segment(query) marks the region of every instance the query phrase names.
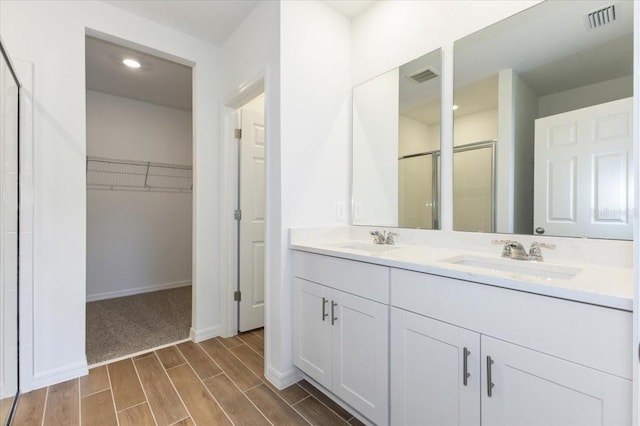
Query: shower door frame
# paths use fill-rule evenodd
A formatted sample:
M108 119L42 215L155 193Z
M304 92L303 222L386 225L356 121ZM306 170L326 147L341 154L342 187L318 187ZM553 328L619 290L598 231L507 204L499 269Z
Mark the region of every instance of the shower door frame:
M21 114L20 116L21 108L20 102L22 86L1 37L0 38L0 53L6 62L9 70L17 87L17 111L16 118L17 122L16 131L16 160L17 171L16 204L17 208L16 221L16 299L16 367L17 372L16 379L16 391L6 424L12 424L20 394L20 316L20 230L20 211L21 193L20 189L21 185L20 180L21 138Z

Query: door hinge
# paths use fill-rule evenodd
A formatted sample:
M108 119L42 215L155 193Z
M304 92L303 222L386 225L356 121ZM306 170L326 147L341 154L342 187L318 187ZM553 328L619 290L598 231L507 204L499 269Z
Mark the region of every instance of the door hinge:
M240 292L239 290L234 292L234 301L236 301L240 302L241 300L241 290Z
M234 138L239 140L240 139L242 138L242 129L238 128L234 129Z
M241 220L242 216L242 213L240 209L236 209L234 212L234 219L237 220Z

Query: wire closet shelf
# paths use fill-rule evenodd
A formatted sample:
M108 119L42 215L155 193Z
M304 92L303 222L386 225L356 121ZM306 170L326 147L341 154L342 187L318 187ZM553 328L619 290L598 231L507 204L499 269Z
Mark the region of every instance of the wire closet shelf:
M87 187L91 189L132 190L172 192L191 192L193 187L192 172L192 167L184 165L127 160L92 156L87 156L86 170L87 174Z

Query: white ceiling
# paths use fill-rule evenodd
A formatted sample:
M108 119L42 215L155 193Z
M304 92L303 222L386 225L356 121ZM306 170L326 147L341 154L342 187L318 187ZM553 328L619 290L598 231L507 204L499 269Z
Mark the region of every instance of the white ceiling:
M350 19L352 19L364 12L367 9L376 1L374 0L324 0L324 4L325 3L345 16Z
M542 3L455 42L454 49L455 74L454 79L456 89L504 69L510 68L522 75L527 75L532 79L527 81L539 95L570 89L600 81L617 77L623 68L627 70L626 76L632 64L632 43L628 42L618 43L618 39L631 37L633 29L633 1L616 1L616 22L589 31L585 24L585 13L612 3L610 0L589 1L549 1ZM557 83L561 76L564 83ZM553 80L554 87L549 86Z
M86 79L87 89L185 110L191 110L192 100L191 68L155 56L91 37L86 38ZM222 45L238 26L251 12L259 0L132 0L102 0L106 3L176 30L210 42L216 45ZM328 0L324 2L350 19L362 13L376 1L374 0ZM135 70L125 67L121 61L126 57L134 57L142 63L142 69Z
M91 37L86 37L86 89L123 97L189 111L192 109L192 69L186 66L115 44ZM132 69L126 66L121 61L126 58L133 58L140 62L142 66L138 69Z
M257 4L258 0L217 0L213 1L191 0L131 0L127 1L119 0L102 0L106 3L129 12L182 32L207 41L219 46L227 39Z
M121 9L190 35L210 42L218 46L222 45L238 26L250 13L259 1L255 0L118 0L101 0L104 2ZM374 0L324 0L326 4L351 19L362 13L376 1Z
M441 72L442 72L441 61L441 50L437 49L401 66L399 70L399 108L400 114L404 115L427 124L435 123L440 121ZM430 80L420 83L414 81L409 78L409 76L429 69L439 76Z

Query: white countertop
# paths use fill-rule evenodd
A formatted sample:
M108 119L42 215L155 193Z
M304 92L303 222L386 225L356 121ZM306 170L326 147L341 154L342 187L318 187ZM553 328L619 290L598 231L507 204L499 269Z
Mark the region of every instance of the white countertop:
M459 256L476 256L484 258L491 258L487 253L481 252L423 245L396 245L389 251L373 252L339 246L351 244L374 244L369 241L356 240L316 241L295 241L290 244L291 249L326 255L453 278L521 291L565 299L628 311L633 311L633 269L628 267L564 262L544 261L545 266L567 267L581 269L576 275L568 279L545 278L523 273L511 272L445 262L443 260ZM521 265L523 261L504 259L504 262L515 262L514 266ZM500 260L499 253L494 256Z

